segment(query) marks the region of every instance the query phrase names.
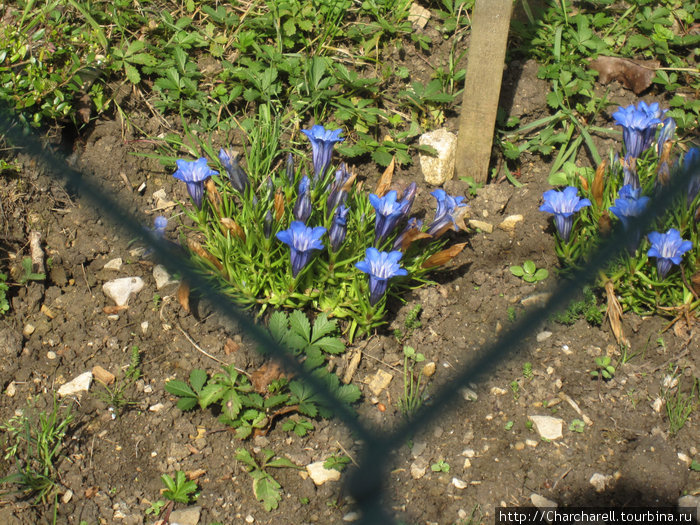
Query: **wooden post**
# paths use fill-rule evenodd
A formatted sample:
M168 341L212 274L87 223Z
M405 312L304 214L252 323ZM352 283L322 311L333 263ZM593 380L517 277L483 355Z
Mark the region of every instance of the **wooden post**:
M459 125L456 156L455 172L458 177L473 177L474 181L480 183L486 182L487 178L505 58L506 47L513 4L513 0L476 0L472 16L472 24L465 83Z

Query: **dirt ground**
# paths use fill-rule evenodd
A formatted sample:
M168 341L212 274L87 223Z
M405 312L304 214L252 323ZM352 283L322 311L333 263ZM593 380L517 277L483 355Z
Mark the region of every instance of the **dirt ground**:
M169 378L185 379L193 367L217 371L220 365L197 349L250 370L262 362L248 338L202 300L194 300L192 314L186 314L175 299L176 284L156 290L152 261L140 257L124 233L22 152L11 153L22 173L4 176L1 192L3 211L0 269L12 269L15 282L22 257L28 254L29 232L38 230L49 265L46 281L11 287L11 309L0 321L0 420L5 421L34 398L39 411L50 405L54 389L98 365L119 376L128 365L130 347L137 345L143 357L142 376L131 393L137 404L114 419L96 384L78 399L62 398L75 414L65 457L58 466L63 495L58 506L57 523L153 523L144 513L159 496L161 474L202 469L199 522L283 524L352 522L361 512L343 489L343 479L318 486L302 471L281 468L275 474L285 493L278 509L267 513L253 495L251 478L233 458L236 447L270 448L302 467L341 453L358 459L362 446L338 421L316 420L314 431L302 438L276 427L268 434L242 444L207 411L181 412L163 386ZM405 524L490 523L498 506L530 506L541 496L562 506L615 505L675 506L682 495L700 495L700 472L689 469L690 459L700 460L700 424L696 410L678 434L670 437L666 410L659 403L667 376L680 373L684 389L700 374L697 319L668 326L671 319L625 315L624 323L634 357L618 368L612 381L595 381L589 376L596 356L622 357L608 324L596 328L582 320L569 327L549 321L535 329L513 357L499 366L430 425L406 437L406 444L395 450L385 480L387 509ZM550 218L538 210L549 168L546 158L525 157L517 188L507 182L491 183L471 196L466 182L447 182L447 192L467 195L471 216L495 226L492 232L470 230L455 235L469 245L453 262L449 271L437 276L438 286L424 288L391 305L390 324L369 339L355 342L364 354L353 380L364 392L356 411L369 424L388 431L404 418L396 405L403 391L403 344L411 345L437 365L427 391L434 392L465 366L480 347L491 341L554 284L557 266ZM133 153L152 153L154 147L123 122L102 118L67 145L72 165L93 179L146 224L151 224L158 203L152 194L163 189L167 200L185 199L185 189L155 161ZM526 121L545 115L547 86L537 79L535 63L510 63L501 106ZM53 508L8 495L0 499L0 524L51 523ZM102 292L102 284L116 277L142 277L146 287L130 300L128 309L110 317L102 308L113 304ZM396 183L418 182L417 206L429 209L431 187L424 182L417 162L396 172ZM551 277L540 284L525 284L508 269L528 259L550 270ZM563 419L563 437L544 441L527 418L540 415ZM420 327L399 344L393 333L417 304L421 304ZM394 377L379 397L370 393L366 382L381 369ZM159 122L145 115L135 122L153 136L161 132ZM357 167L370 186L377 180L379 169L369 163ZM497 228L505 217L520 214L523 218L511 232ZM632 103L636 98L618 86L616 103ZM347 364L346 356L333 362L341 375ZM116 257L124 261L118 270L104 268ZM599 139L604 157L615 142ZM223 347L231 339L239 349L228 355ZM585 422L580 432L568 428L576 418ZM449 472L431 470L440 460L449 465ZM157 212L173 218L180 210L172 207ZM13 464L0 461L0 472L11 472ZM522 375L525 362L532 364L532 377ZM456 132L454 116L445 125ZM167 233L175 239L174 220Z

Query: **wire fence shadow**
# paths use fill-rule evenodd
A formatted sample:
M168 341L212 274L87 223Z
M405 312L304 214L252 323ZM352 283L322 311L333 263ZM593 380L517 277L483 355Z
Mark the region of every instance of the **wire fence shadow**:
M382 500L388 477L387 469L391 451L404 444L407 436L425 428L456 406L462 388L478 381L520 350L523 341L534 334L538 327L554 313L566 306L585 284L591 283L610 261L625 250L625 232L618 226L600 245L587 266L574 272L569 279L560 282L544 305L530 308L509 330L503 332L496 341L483 347L469 364L459 371L456 377L434 394L430 406L423 405L409 421L405 421L392 431L381 434L364 424L317 379L304 370L286 349L282 348L262 329L253 323L221 292L197 272L190 262L165 242L159 240L145 231L141 223L122 208L117 200L104 192L86 175L71 167L65 159L47 149L32 133L16 124L9 111L0 109L0 133L7 141L30 155L54 177L61 180L117 227L133 238L139 238L150 247L159 261L172 273L178 273L195 288L205 295L215 309L236 323L262 348L265 355L279 361L287 369L306 382L324 401L355 436L364 443L358 468L349 476L347 490L359 508L362 524L390 524L395 522ZM675 198L685 194L690 180L700 169L696 164L675 174L668 185L662 188L654 197L645 214L639 218L638 227L646 232L654 221L665 213Z

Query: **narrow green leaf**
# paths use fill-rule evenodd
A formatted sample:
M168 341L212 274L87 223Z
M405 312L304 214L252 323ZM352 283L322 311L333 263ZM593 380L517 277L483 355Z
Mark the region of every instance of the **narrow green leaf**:
M297 469L301 467L299 467L289 459L285 457L278 457L266 463L266 467L285 468L293 468Z

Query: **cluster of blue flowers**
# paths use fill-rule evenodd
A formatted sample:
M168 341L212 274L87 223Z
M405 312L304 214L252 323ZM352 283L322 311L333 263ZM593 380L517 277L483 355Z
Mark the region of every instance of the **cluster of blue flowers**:
M373 246L367 248L364 260L355 263L355 268L369 275L370 306L376 305L386 292L390 278L408 275L408 271L400 266L407 237L419 235L425 237L437 238L449 229L458 230L457 223L466 206L463 202L463 197L453 197L440 190L436 190L431 193L437 201L437 210L434 220L422 232L422 222L409 215L418 187L412 182L401 195L394 189L381 196L370 193L369 201L375 211L375 234ZM330 248L334 253L339 251L346 239L349 209L347 199L349 189L355 178L342 163L327 188L326 211L332 219L328 231L325 227L306 225L312 215L312 190L325 176L330 166L334 145L342 141L340 128L331 132L320 125L315 125L310 129L302 131L311 142L314 174L312 180L307 176L302 176L297 188L297 194L292 211L293 219L289 228L276 233L275 238L288 246L290 251L292 277L296 278L311 261L315 252L325 248L323 238L327 233ZM186 183L188 191L196 207L202 209L206 179L219 173L208 168L206 158L189 162L179 159L174 177ZM232 187L242 195L249 186L248 176L240 166L235 155L221 149L219 159L227 174ZM387 252L378 249L405 219L406 227L397 237L392 250ZM294 161L289 155L286 165L286 175L290 182L294 183ZM272 223L272 211L264 222Z
M642 101L635 106L621 107L612 115L617 125L622 126L625 155L620 161L623 169L623 184L613 205L609 209L621 222L629 237L628 248L633 255L636 250L642 233L635 225L635 221L649 205L650 197L643 195L639 177L636 170L637 160L653 143L657 130L661 127L657 141L656 150L659 161L657 171L657 184L665 182L670 173L668 162L670 145L676 125L672 118L664 118L666 110L661 110L658 103L647 104ZM591 204L590 200L579 196L577 188L568 185L563 191L549 190L543 194L544 202L539 209L554 215L555 226L561 238L565 243L569 241L575 213ZM651 246L647 253L647 257L655 257L657 261L657 273L660 279L664 279L673 265L680 265L683 254L692 248L692 242L682 239L679 231L671 227L666 233L652 232L647 236ZM700 149L692 148L683 156L682 163L684 171L695 170L688 189L688 207L700 191Z

